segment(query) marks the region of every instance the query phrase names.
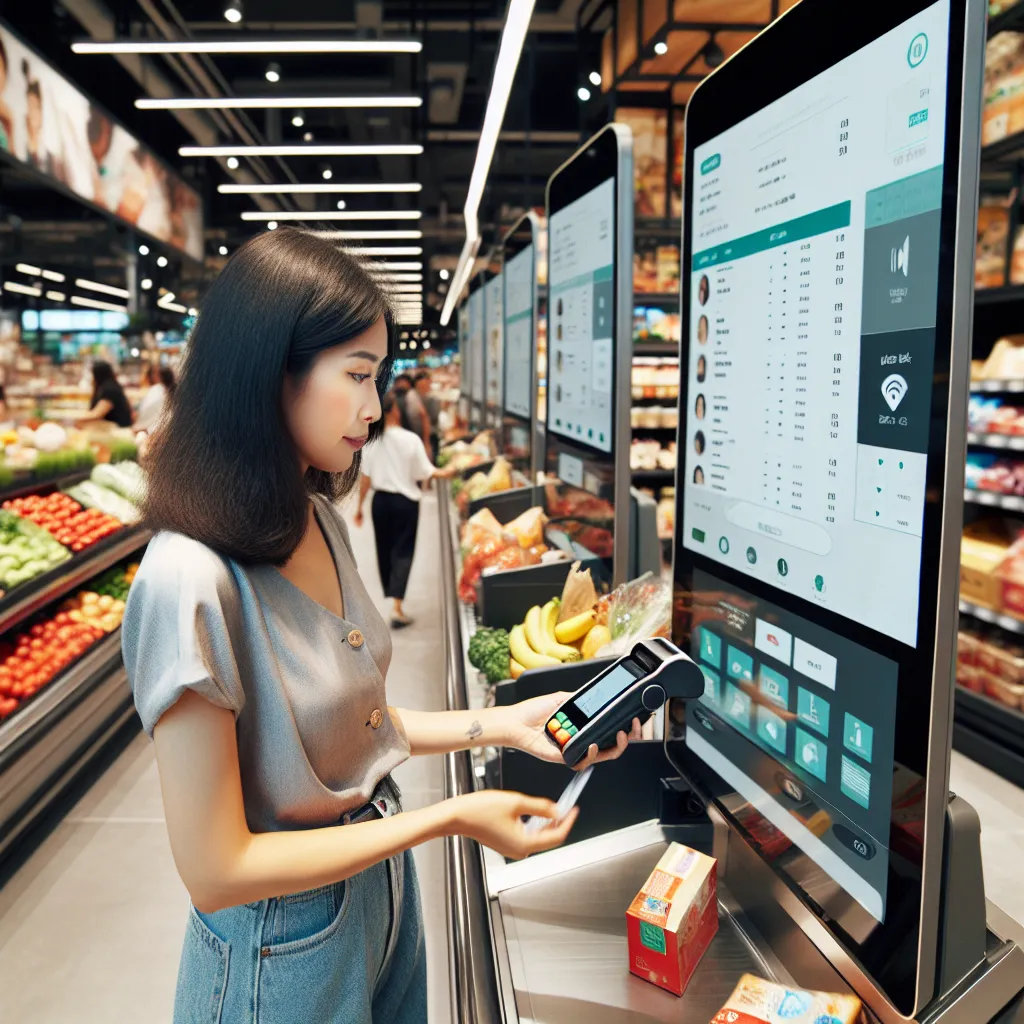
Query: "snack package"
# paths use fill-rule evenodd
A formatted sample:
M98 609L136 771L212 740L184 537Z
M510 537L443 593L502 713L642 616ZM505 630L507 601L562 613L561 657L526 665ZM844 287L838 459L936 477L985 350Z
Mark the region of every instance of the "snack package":
M717 887L717 863L715 859L677 843L671 843L627 911L627 938L630 972L677 995L683 994L700 960L708 948L718 928Z
M462 532L462 550L470 549L490 539L503 537L503 528L489 508L483 508L467 520Z
M534 506L503 527L504 531L513 535L518 541L520 547L526 549L543 544L544 538L544 530L547 520L542 508L538 506Z
M569 620L593 607L597 601L598 597L591 575L590 569L580 571L581 561L576 561L571 568L568 575L562 591L558 623Z
M797 990L766 981L746 973L723 1007L713 1019L710 1024L859 1024L862 1020L862 1003L856 996Z

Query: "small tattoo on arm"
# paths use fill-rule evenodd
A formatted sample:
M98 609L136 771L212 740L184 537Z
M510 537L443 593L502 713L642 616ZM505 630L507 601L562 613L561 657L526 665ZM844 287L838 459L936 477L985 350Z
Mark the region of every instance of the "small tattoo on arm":
M474 720L467 732L467 737L471 739L475 739L481 736L483 732L483 728L479 721Z

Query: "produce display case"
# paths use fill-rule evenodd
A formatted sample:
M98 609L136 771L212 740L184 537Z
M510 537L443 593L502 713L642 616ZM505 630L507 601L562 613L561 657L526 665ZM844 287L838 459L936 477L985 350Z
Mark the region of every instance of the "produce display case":
M17 853L33 827L135 715L121 659L120 626L127 590L151 534L141 527L95 509L87 510L55 487L58 482L73 490L89 483L102 502L116 502L126 518L139 518L131 502L94 482L87 471L44 484L0 491L0 576L6 587L0 598L0 862ZM139 476L137 466L106 478L117 479L124 489Z

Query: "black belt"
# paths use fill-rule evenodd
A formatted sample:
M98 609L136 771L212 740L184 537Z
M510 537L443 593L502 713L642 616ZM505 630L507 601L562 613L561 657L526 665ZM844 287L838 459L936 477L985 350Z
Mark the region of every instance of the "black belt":
M399 788L388 775L376 787L371 801L342 815L340 823L345 825L380 819L390 816L401 811Z

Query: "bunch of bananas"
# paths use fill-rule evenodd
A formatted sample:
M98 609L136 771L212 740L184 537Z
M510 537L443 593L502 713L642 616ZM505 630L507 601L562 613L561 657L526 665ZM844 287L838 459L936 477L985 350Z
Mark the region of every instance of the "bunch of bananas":
M591 658L611 638L606 626L596 625L596 610L590 609L561 623L557 623L561 602L556 597L542 606L533 606L527 614L523 623L514 627L509 634L510 669L512 678L517 679L525 670L552 666Z

